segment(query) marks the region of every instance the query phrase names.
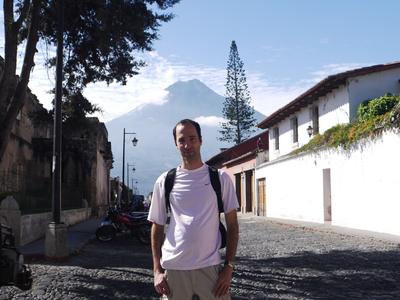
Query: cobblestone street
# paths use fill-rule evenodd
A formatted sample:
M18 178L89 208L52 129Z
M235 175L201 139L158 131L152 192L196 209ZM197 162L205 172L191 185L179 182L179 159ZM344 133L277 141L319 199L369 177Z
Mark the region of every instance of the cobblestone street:
M398 243L371 238L318 230L318 229L274 222L248 215L240 217L240 238L235 275L231 290L233 299L400 299L400 248ZM63 263L37 261L30 264L34 274L33 290L24 292L12 287L0 287L0 299L158 299L153 288L150 247L143 246L137 240L122 237L112 243L104 244L94 241L84 247L80 253Z

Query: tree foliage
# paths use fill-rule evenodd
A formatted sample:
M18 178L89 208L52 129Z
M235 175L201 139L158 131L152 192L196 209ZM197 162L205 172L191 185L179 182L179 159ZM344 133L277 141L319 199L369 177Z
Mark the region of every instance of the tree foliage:
M173 17L167 10L180 1L177 0L65 0L64 11L65 24L63 37L64 43L64 72L65 76L63 85L66 92L64 99L78 98L82 100L82 91L88 84L103 81L107 83L116 82L126 84L128 78L136 74L145 63L138 58L138 51L147 51L152 49L152 42L158 38L157 32L162 23L170 21ZM4 153L11 129L19 111L23 106L31 72L34 66L34 59L39 41L43 41L50 49L56 45L57 23L55 1L33 0L3 0L3 4L5 36L5 48L4 67L0 75L0 161ZM17 74L18 45L24 45L23 60L21 71ZM45 63L52 68L57 60L50 56Z
M250 103L251 99L246 80L245 71L243 67L243 62L241 61L235 41L232 41L227 66L227 81L225 85L226 89L225 99L223 109L223 116L227 121L222 123L220 132L221 134L220 140L238 144L249 137L255 130L254 128L256 120L254 116L254 110Z

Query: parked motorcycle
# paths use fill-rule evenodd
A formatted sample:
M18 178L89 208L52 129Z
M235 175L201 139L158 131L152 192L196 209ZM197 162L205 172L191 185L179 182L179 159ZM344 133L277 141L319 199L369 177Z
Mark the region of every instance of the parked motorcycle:
M16 249L15 244L15 239L11 228L0 223L0 286L12 285L16 286L22 290L29 290L32 285L32 278L31 271L29 267L23 263L24 261L23 255Z
M151 224L147 219L148 215L148 212L142 212L126 213L122 212L115 207L110 207L105 218L101 223L99 227L96 231L96 237L99 241L103 242L107 242L111 241L115 238L117 234L122 233L128 233L132 236L135 235L141 243L146 244L146 245L150 244Z

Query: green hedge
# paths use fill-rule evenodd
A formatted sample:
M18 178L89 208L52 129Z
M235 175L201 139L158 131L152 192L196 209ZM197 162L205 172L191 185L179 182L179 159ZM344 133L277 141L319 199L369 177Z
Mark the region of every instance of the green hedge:
M400 96L395 96L388 93L383 96L365 101L359 105L357 112L357 118L359 121L363 121L372 119L376 117L384 114L392 110L400 101Z

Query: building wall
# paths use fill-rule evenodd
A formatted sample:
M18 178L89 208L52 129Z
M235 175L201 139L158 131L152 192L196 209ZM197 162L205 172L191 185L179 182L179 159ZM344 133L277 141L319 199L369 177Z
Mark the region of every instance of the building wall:
M334 90L323 97L321 97L311 105L302 109L274 126L278 126L280 135L279 140L279 150L275 151L275 142L273 134L269 134L269 144L270 160L273 160L279 157L287 154L309 142L310 138L307 132L307 128L311 123L311 119L310 110L312 106L318 106L319 116L319 133L322 133L328 129L335 125L349 122L349 100L346 86L342 86ZM293 143L293 131L290 126L290 119L297 116L298 120L298 143ZM269 132L273 132L273 127L269 128Z
M367 75L356 77L349 80L348 84L349 96L351 100L350 115L351 119L355 119L357 111L357 106L364 101L370 99L381 96L387 93L400 94L400 85L399 81L400 77L400 68L376 73L372 73Z
M256 181L261 178L265 178L266 203L265 204L267 217L271 217L316 222L323 222L322 215L323 208L321 199L322 191L322 180L319 174L320 168L314 164L314 161L305 156L301 156L296 159L294 158L282 160L278 159L273 162L262 165L256 168Z
M319 98L318 105L320 117L319 122L319 134L324 132L335 125L340 124L344 124L349 123L349 96L346 86L342 86L329 93L325 96ZM311 124L310 116L308 116L307 126ZM307 130L305 127L303 131ZM308 138L308 134L306 133L306 134ZM306 139L306 143L308 142Z
M97 205L100 207L106 206L108 204L109 190L109 180L108 175L110 170L107 166L107 162L104 160L103 156L99 151L97 154L97 164L96 162L97 170L96 184L97 188L96 191L97 195L96 197L97 201Z
M33 95L29 94L25 104L13 127L9 142L7 145L4 157L0 162L0 193L18 193L17 199L23 211L39 208L46 209L49 204L51 193L51 160L52 150L51 131L52 123L41 125L32 122L29 116L33 111L44 110L42 106ZM77 128L76 132L63 130L67 136L63 144L63 155L62 178L63 182L62 199L64 207L80 207L83 198L88 200L95 214L102 214L109 198L109 175L112 164L112 155L108 140L108 135L105 125L96 118L91 118L89 126L83 128Z
M3 159L0 162L0 170L5 171L10 171L14 169L19 165L23 166L24 162L32 159L32 150L31 141L33 134L33 129L34 127L31 121L28 117L28 115L32 110L33 103L31 99L27 96L26 105L24 105L13 126L8 144L7 144Z
M256 160L257 159L254 158L250 159L250 160L226 167L226 166L222 168L230 177L234 185L236 190L238 190L238 187L236 185L235 175L240 173L241 179L241 185L240 189L241 199L241 204L240 206L243 213L248 211L248 209L246 205L246 181L245 172L250 170L254 170L256 164ZM252 203L251 208L251 210L254 211L255 203L256 199L254 193L253 195ZM253 187L252 187L254 191L254 186L255 182L254 179L252 183Z
M326 150L315 153L308 153L264 164L256 168L256 179L265 178L266 182L266 209L267 217L281 218L324 223L323 169L330 169L331 205L331 224L352 228L400 235L400 219L398 215L400 204L398 200L398 188L400 184L400 177L398 173L398 167L400 163L398 152L400 148L400 133L387 132L374 141L362 141L357 148L350 151Z
M323 133L328 129L338 124L345 124L355 119L357 112L358 105L364 101L370 99L384 95L385 93L400 94L400 68L365 75L352 78L348 80L346 85L341 86L324 96L317 99L313 104L306 107L282 121L269 128L269 132L273 132L273 127L278 126L280 135L279 140L279 150L275 151L274 134L269 135L270 160L273 160L281 156L285 155L309 142L310 138L307 133L307 127L312 124L310 110L311 106L318 106L319 114L319 133ZM296 115L298 119L298 143L293 143L293 132L290 127L290 119Z

